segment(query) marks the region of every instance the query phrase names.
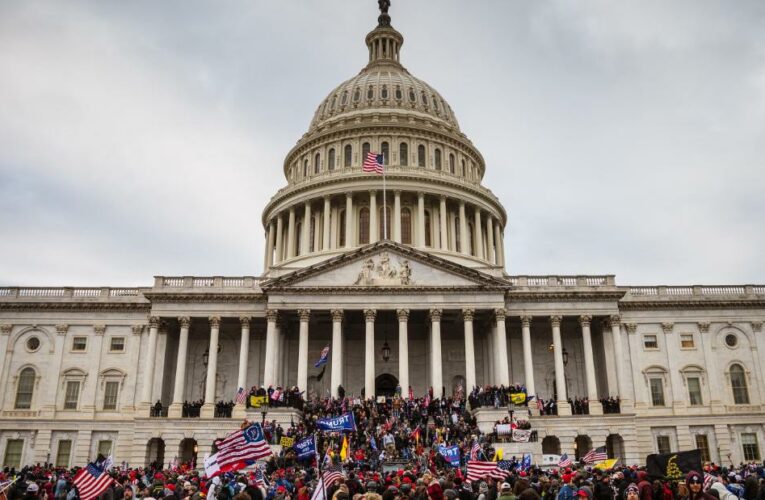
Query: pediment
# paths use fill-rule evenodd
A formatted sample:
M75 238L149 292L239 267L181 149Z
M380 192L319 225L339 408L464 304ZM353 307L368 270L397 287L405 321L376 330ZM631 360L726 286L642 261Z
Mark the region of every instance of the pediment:
M442 289L467 288L494 289L508 289L510 284L500 279L410 247L388 241L383 241L366 246L301 270L261 283L263 290L271 290L291 288L324 288L371 289L409 289L413 288Z

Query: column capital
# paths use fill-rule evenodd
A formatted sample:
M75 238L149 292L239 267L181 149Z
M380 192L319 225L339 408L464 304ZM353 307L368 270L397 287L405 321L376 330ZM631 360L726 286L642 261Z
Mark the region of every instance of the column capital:
M181 328L189 328L191 320L190 317L186 316L182 316L178 318L179 325L180 323Z
M298 309L298 314L300 322L307 322L310 320L311 312L309 309Z
M335 322L342 322L344 317L344 311L341 309L332 309L331 312L332 321Z
M372 190L369 190L369 195L372 196L376 196L377 192L378 191L374 189L370 189Z
M554 315L550 317L551 325L554 327L560 327L561 322L562 320L562 316L558 315Z
M418 200L419 198L423 198L424 200L425 192L421 191L417 191Z
M402 190L401 189L397 189L395 190L394 191L394 196L400 196L402 192Z
M522 327L526 327L526 328L530 327L531 323L533 319L533 316L528 315L524 315L520 317L522 325Z
M145 325L140 324L136 324L131 326L132 332L135 335L140 335L142 334L145 327Z
M763 323L762 321L752 321L751 324L753 332L754 332L758 333L762 331L762 327Z
M635 323L626 323L625 326L626 329L629 334L633 334L636 333L637 328L637 324Z
M12 331L13 325L11 324L3 324L1 325L0 326L0 333L3 335L10 335L11 331Z
M58 335L63 336L67 334L69 328L69 324L59 324L54 326Z
M447 196L445 195L440 195L439 197L439 201L445 203L447 199Z
M429 316L432 322L440 322L442 315L442 309L437 308L433 308L429 310Z
M160 318L157 316L151 316L148 318L149 322L149 327L152 328L158 328L160 323Z
M95 325L93 326L95 334L98 336L102 336L105 334L106 326L107 325Z
M665 322L661 324L662 329L666 335L672 333L674 327L674 323L670 322Z
M616 314L609 316L608 321L609 326L613 327L616 326L620 326L621 322L621 316L617 314Z
M346 195L346 199L352 199L353 197L353 193L351 192L347 192Z
M475 316L475 309L471 308L463 308L462 311L462 316L464 321L473 321Z
M296 209L294 205L290 207L289 208L289 213L292 217L293 216L295 215L295 211Z
M460 199L459 202L459 206L460 208L464 208L465 206L465 201L462 199Z
M496 321L505 321L506 319L507 312L505 308L498 308L494 310L495 320Z
M398 309L397 311L397 315L399 322L404 322L408 321L409 316L410 312L408 309Z
M365 321L368 322L374 322L376 318L377 311L373 309L365 309L364 312Z
M239 318L242 328L249 328L250 326L251 321L252 317L247 315L243 315L239 317Z
M579 322L582 327L589 327L591 323L592 319L592 315L580 315L579 318Z
M700 322L699 321L698 326L700 333L708 333L710 325L710 323L708 322Z
M218 328L220 327L221 317L219 316L210 316L209 319L210 324L212 328Z
M279 314L279 311L275 309L267 309L266 313L266 317L268 322L276 322L278 318Z

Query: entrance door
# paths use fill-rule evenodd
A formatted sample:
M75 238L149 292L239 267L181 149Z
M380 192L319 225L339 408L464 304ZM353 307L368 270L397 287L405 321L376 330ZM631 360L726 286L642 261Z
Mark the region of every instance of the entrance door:
M398 384L398 379L394 376L390 374L382 374L375 379L375 392L376 396L394 396L396 388Z

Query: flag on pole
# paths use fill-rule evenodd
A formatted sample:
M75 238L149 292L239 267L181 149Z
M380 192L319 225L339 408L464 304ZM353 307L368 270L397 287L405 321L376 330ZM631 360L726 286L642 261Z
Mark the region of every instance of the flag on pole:
M370 151L367 154L364 160L362 168L363 172L372 173L383 174L384 170L384 158L382 154L378 154Z
M349 452L349 445L348 441L347 436L344 436L343 439L342 446L340 452L340 457L342 461L343 461L347 460Z
M605 470L603 471L613 469L617 462L618 462L619 458L615 458L613 459L608 459L594 465L593 468L598 469Z
M247 466L249 462L268 457L272 455L272 451L264 437L262 429L259 424L252 424L245 428L234 432L225 437L218 445L218 452L209 459L213 459L221 472L225 472L238 470Z
M470 454L470 460L474 461L479 460L479 455L481 452L481 448L477 441L475 441L472 446Z
M319 360L315 363L314 367L319 368L327 363L330 350L330 346L328 344L321 352Z
M470 481L474 481L484 479L488 477L501 480L506 478L509 473L510 472L500 469L497 462L477 461L469 460L467 466L467 479Z
M343 479L343 476L338 467L330 467L323 472L315 489L311 497L311 500L327 500L326 490L331 487L334 482Z
M112 459L110 457L98 462L92 462L78 472L75 476L73 481L81 500L90 500L97 497L102 493L114 482L113 478L109 475L108 470L112 464Z
M607 459L607 454L605 445L595 449L590 450L582 459L585 464L591 464L603 461Z
M559 467L568 467L572 465L572 461L568 455L566 454L568 453L563 453L560 457L558 464Z
M244 404L246 399L246 393L244 388L243 387L239 387L235 397L235 403L238 404Z

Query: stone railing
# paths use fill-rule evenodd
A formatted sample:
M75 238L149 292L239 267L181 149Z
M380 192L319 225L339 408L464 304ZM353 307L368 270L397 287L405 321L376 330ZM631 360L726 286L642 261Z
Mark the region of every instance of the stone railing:
M522 276L510 276L508 279L512 286L523 287L563 287L565 286L576 287L587 286L585 287L615 286L615 275L597 275L589 276L585 275L565 276L554 275L540 276L530 276L524 275Z
M256 288L259 282L258 278L252 276L232 277L224 277L220 276L212 277L205 277L189 276L177 277L155 276L154 289L192 288L207 289L211 288L244 289L251 289Z
M122 288L101 287L99 288L87 287L80 288L76 287L2 287L0 290L0 299L5 298L16 298L23 299L32 298L49 299L54 298L95 299L100 300L105 299L136 298L140 296L143 291L148 290L143 288Z
M736 285L714 286L694 285L692 286L645 286L629 287L627 297L635 298L648 297L689 298L705 296L710 297L724 297L752 295L765 295L765 285Z

